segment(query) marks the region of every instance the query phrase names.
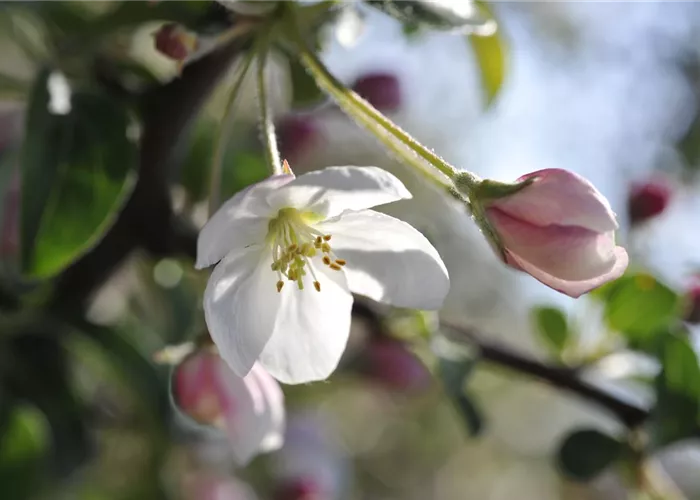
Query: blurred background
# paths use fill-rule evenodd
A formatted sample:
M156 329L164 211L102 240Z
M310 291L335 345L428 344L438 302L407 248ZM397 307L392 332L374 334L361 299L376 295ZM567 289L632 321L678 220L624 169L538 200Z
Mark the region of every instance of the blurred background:
M696 351L700 346L700 120L700 4L693 2L481 2L471 30L443 29L417 15L421 2L298 2L322 59L341 81L449 162L482 176L507 181L543 168L565 168L587 177L609 200L621 223L618 239L632 257L629 273L613 284L574 301L501 264L462 208L414 175L320 93L298 62L282 47L269 59L267 73L280 150L297 174L331 165L377 165L400 177L415 196L385 209L423 232L440 252L451 275L451 292L439 313L391 310L357 298L349 348L329 382L283 387L287 420L284 446L240 467L225 436L194 423L178 410L171 380L184 351L206 330L200 301L209 272L193 270L197 231L207 220L211 162L241 58L251 40L222 36L236 26L266 14L269 2L81 2L0 2L0 499L413 500L700 499L700 372ZM256 117L255 81L245 78L223 152L221 190L224 200L267 174ZM162 35L165 23L179 27L176 37ZM415 10L396 13L396 4L412 4Z

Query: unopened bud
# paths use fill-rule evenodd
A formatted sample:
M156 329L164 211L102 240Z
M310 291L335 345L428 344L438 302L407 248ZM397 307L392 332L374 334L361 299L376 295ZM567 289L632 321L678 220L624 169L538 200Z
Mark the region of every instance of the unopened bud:
M276 125L278 144L282 156L288 158L293 161L301 156L315 141L318 136L318 131L312 119L308 117L290 115L281 119Z
M672 194L670 186L665 183L656 181L658 182L645 182L634 185L631 190L628 201L628 213L631 225L638 224L659 215L664 211L668 204Z
M320 486L314 481L302 479L299 479L282 484L277 490L274 496L274 500L325 500L326 497L322 494Z
M176 61L184 61L190 54L194 52L197 46L197 40L196 36L188 32L179 25L170 23L162 26L154 35L155 48L162 54Z
M697 284L690 288L690 289L687 293L689 304L688 314L685 318L687 322L694 324L700 324L700 284Z
M389 112L395 111L401 106L401 93L400 84L397 77L391 74L381 73L376 73L363 76L356 81L352 88L358 94L379 110Z

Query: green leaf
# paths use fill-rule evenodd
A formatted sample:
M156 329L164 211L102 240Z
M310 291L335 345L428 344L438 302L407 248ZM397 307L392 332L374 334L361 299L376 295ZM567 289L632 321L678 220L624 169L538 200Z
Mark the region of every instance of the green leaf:
M461 28L479 29L491 21L482 15L480 9L476 8L475 4L466 0L459 2L440 0L369 0L368 4L388 14L405 23L423 25L435 29L451 30ZM475 6L470 9L470 4Z
M12 412L0 440L0 483L2 487L3 498L18 500L29 498L35 492L39 482L42 466L48 450L49 442L48 426L42 414L33 407L25 406L17 406Z
M29 102L25 138L21 158L22 189L21 204L21 266L25 275L34 278L48 278L58 273L95 244L112 223L134 186L137 149L135 142L128 137L129 117L122 104L104 95L74 91L70 98L70 111L66 114L52 114L49 104L51 100L48 83L51 73L44 70L37 80Z
M700 406L700 368L697 355L687 339L669 335L664 338L659 357L662 364L662 370L656 380L657 402L652 412L649 424L652 446L659 447L688 437L695 434L698 429L698 418Z
M71 383L70 360L66 351L58 339L63 332L58 324L48 320L32 326L12 337L3 349L7 349L11 362L4 381L8 390L17 399L29 402L42 412L49 426L51 435L51 468L59 475L68 474L84 463L91 451L86 426L86 413L84 405L78 398Z
M24 96L27 90L27 84L17 77L7 74L0 73L0 98L5 99L9 99L18 98Z
M484 425L483 419L481 413L472 400L465 392L464 387L466 381L476 364L476 360L471 359L457 360L452 360L441 358L439 361L439 373L442 380L447 395L462 418L470 435L475 436L482 432Z
M244 151L232 151L230 154L232 160L227 160L222 173L222 196L224 200L232 196L249 185L259 182L269 176L267 164L261 152Z
M508 47L506 42L499 27L494 33L487 36L476 33L469 34L469 41L477 63L480 69L481 80L486 99L487 106L492 104L498 95L505 79L507 62ZM479 4L482 8L487 9L481 1Z
M677 319L682 306L682 300L675 292L648 274L641 273L622 277L607 292L607 301L605 305L605 319L612 328L621 332L634 342L644 343L652 340L654 334L668 329Z
M596 430L588 429L574 432L566 437L558 453L558 464L563 474L573 480L580 481L587 481L595 477L620 457L625 448L624 444L611 437Z
M553 353L558 354L565 348L570 337L570 333L567 322L567 318L560 310L550 307L538 307L533 310L533 315L537 325L537 330L539 337L543 342Z
M326 99L325 94L318 86L314 79L298 61L294 59L289 59L290 78L292 87L292 106L296 108L307 108L318 104Z

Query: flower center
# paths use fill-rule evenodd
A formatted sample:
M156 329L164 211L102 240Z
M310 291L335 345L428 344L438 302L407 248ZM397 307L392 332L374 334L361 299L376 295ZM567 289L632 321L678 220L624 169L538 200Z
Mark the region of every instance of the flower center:
M320 257L321 262L332 270L339 271L346 264L345 260L336 258L330 246L331 235L322 233L313 227L313 223L319 220L317 214L310 212L302 212L293 208L284 208L279 210L278 215L269 221L267 240L271 246L273 262L271 267L278 275L278 280L276 286L279 293L283 287L285 279L294 282L300 290L304 290L304 278L307 273L311 275L315 289L320 292L321 285L316 276L310 261L315 257Z

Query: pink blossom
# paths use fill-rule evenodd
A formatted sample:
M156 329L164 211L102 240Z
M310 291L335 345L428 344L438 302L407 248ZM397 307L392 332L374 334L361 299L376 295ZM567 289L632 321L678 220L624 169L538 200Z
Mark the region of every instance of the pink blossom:
M527 273L546 285L572 297L577 297L622 275L628 265L628 256L623 248L615 245L615 231L619 226L607 200L590 182L574 173L560 169L546 169L525 175L519 181L534 178L532 183L514 194L500 198L486 200L484 204L488 221L497 234L504 249L505 262L512 267Z
M243 465L250 461L256 454L277 449L282 445L285 420L282 391L277 383L263 368L256 364L245 378L241 378L234 374L217 354L208 350L202 350L191 355L174 370L172 387L174 401L181 412L201 424L213 426L225 431L232 448L233 455L239 464Z

